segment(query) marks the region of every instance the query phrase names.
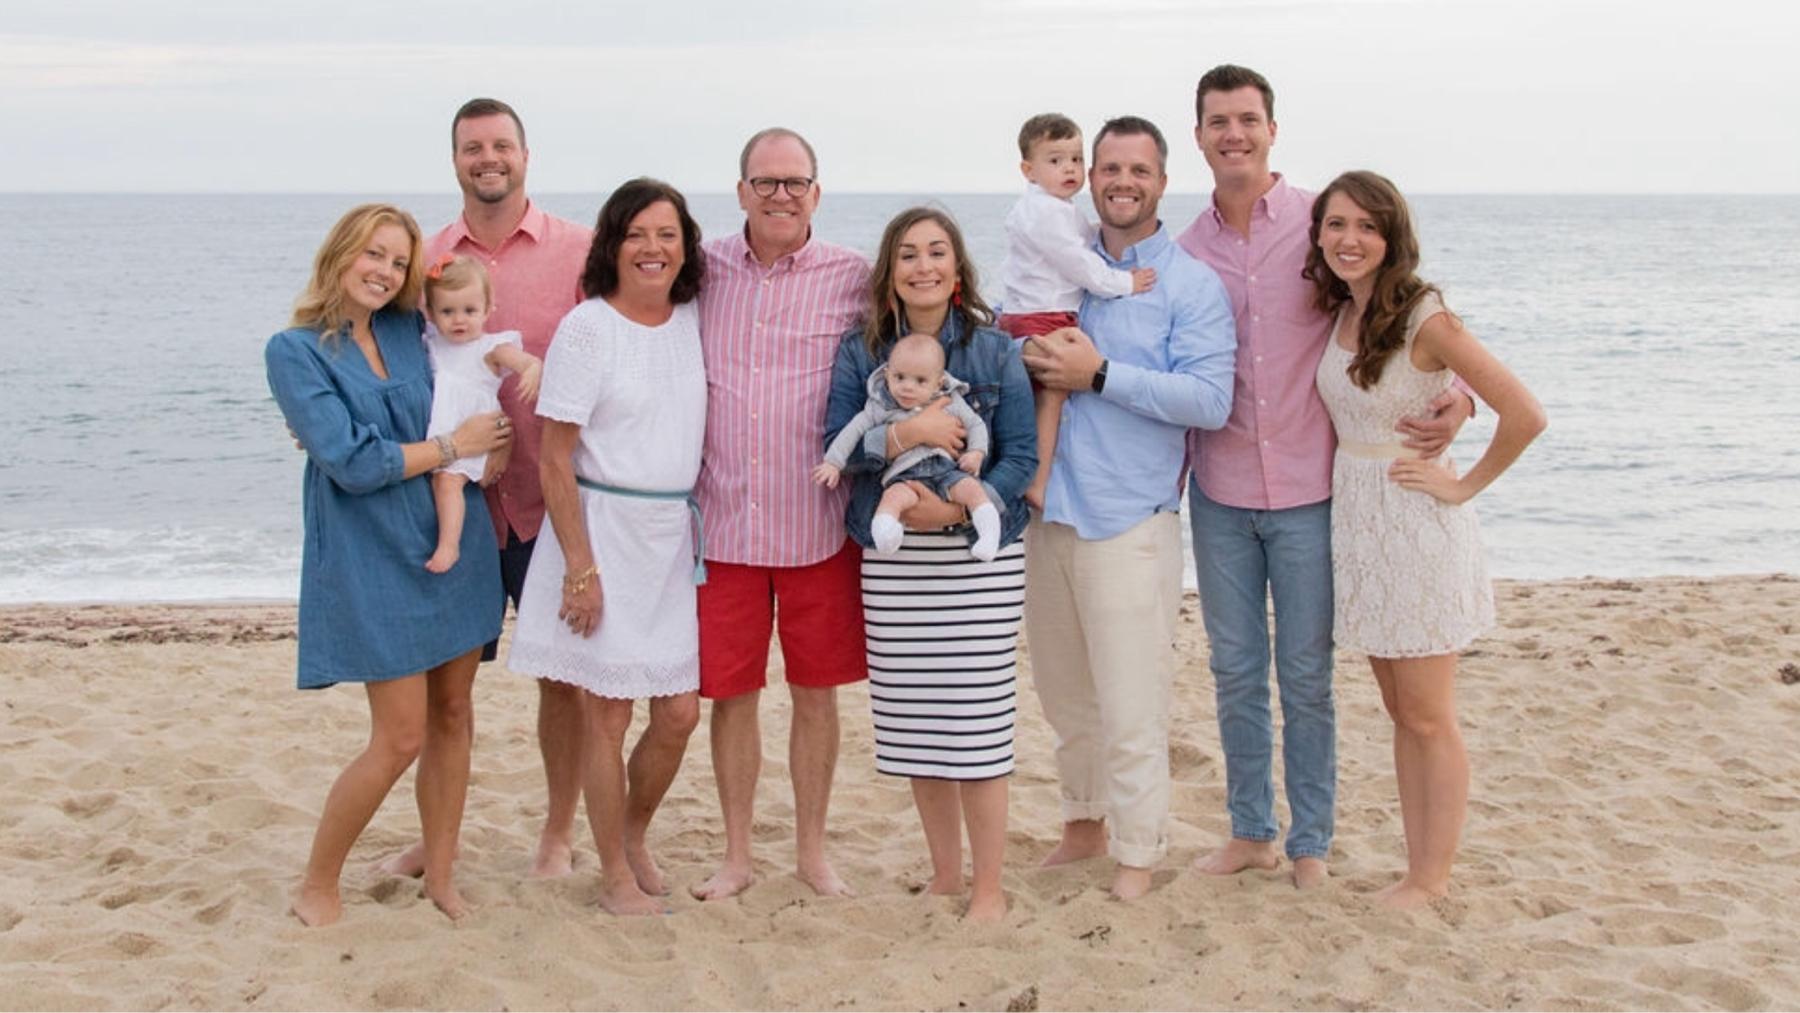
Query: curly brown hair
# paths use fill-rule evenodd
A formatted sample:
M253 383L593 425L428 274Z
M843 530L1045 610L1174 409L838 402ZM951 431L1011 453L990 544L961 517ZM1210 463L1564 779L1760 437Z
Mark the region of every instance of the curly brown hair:
M1342 173L1317 195L1311 209L1310 244L1302 275L1315 284L1315 307L1334 316L1352 297L1348 285L1331 270L1318 244L1325 211L1332 195L1341 193L1372 217L1386 244L1386 253L1376 272L1373 292L1363 312L1358 346L1346 371L1356 385L1367 390L1379 380L1389 358L1404 346L1408 321L1415 306L1428 294L1439 294L1437 287L1418 278L1419 246L1408 205L1395 184L1372 171L1358 170Z

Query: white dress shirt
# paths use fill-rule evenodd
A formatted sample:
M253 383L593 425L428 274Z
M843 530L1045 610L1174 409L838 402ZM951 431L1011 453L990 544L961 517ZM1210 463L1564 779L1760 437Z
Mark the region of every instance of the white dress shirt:
M1011 209L1005 221L1009 255L1003 273L1005 284L1001 308L1008 314L1079 311L1084 291L1106 299L1132 294L1133 282L1129 271L1109 267L1091 247L1096 229L1070 200L1055 197L1034 183L1028 183L1024 194Z

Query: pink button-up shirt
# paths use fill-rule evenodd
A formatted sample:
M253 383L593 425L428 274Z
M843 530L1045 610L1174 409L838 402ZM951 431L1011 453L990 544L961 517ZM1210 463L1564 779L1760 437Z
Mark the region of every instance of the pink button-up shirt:
M490 333L515 329L521 333L525 352L543 359L561 318L581 300L580 282L593 230L553 216L528 201L526 212L515 230L493 251L482 246L470 233L462 216L427 241L426 255L429 262L446 252L466 255L485 264L492 282L495 307L485 326ZM504 547L508 526L524 541L537 536L545 513L539 478L539 447L542 425L533 408L518 398L515 378L508 374L498 394L501 406L516 428L511 460L499 481L485 491L498 542Z
M708 559L746 565L790 567L817 563L843 548L847 482L832 491L812 482L810 472L824 457L824 418L835 352L843 335L859 321L867 293L869 266L858 253L814 239L766 268L757 261L741 233L706 242L707 274L699 302L708 391L708 411L702 465L697 487Z
M1314 284L1300 276L1307 256L1312 193L1290 186L1277 174L1275 185L1254 204L1248 238L1228 227L1216 206L1209 206L1178 239L1178 245L1216 271L1230 296L1237 332L1236 372L1231 414L1222 430L1191 430L1187 439L1190 462L1201 491L1214 502L1242 509L1285 509L1328 500L1336 435L1315 385L1315 374L1330 334L1331 318L1313 307Z

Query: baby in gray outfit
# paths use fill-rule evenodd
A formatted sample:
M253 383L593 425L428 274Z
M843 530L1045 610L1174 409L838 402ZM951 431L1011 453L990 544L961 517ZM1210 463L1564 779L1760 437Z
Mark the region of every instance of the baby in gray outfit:
M915 333L898 340L885 364L876 368L868 380L868 399L863 409L849 422L827 448L824 461L813 470L813 479L835 489L848 457L871 428L907 419L937 398L949 394L948 412L966 427L965 451L956 459L941 448L923 445L907 448L894 458L882 475L884 489L871 525L876 554L889 555L898 549L905 533L899 515L918 502L919 496L907 483L918 480L947 500L966 507L977 536L970 549L971 556L984 561L992 560L999 549L1000 515L977 476L989 447L989 434L983 421L960 396L968 386L946 372L943 350L936 337Z

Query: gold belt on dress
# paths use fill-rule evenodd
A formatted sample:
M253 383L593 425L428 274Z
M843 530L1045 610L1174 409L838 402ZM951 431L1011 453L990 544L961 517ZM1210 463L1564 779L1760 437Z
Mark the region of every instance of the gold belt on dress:
M1339 440L1337 450L1353 457L1378 460L1416 459L1421 456L1418 451L1406 447L1399 443L1369 443L1345 440Z

